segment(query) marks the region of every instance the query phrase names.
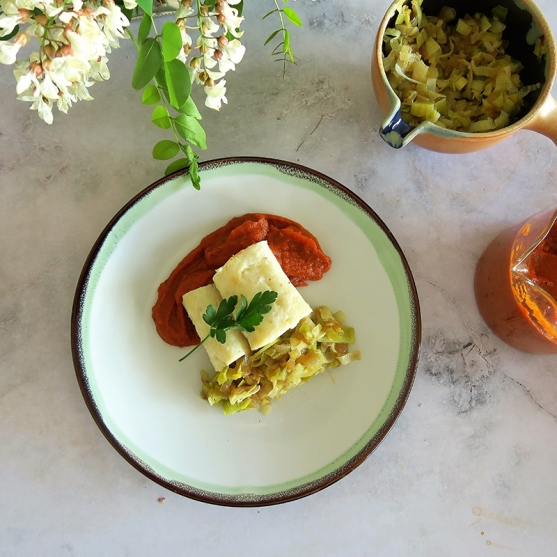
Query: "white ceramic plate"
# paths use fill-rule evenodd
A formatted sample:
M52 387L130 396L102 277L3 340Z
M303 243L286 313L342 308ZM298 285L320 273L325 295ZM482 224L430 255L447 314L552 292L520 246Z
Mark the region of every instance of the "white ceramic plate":
M347 474L367 457L391 427L407 399L415 373L421 329L416 290L406 260L389 230L365 203L335 181L306 168L276 160L244 158L213 161L201 165L202 191L194 191L186 175L179 173L156 182L127 204L112 220L96 242L85 265L76 293L72 318L72 345L78 381L89 409L102 432L125 459L151 479L180 494L207 502L239 506L271 504L295 499L322 489ZM158 287L178 263L206 235L236 216L252 212L273 213L297 221L317 237L334 264L323 279L300 289L309 305L327 305L334 311L342 309L355 330L362 360L320 375L275 402L268 417L254 410L227 416L200 398L200 368L211 369L203 349L181 364L177 361L186 351L166 344L156 333L151 313Z

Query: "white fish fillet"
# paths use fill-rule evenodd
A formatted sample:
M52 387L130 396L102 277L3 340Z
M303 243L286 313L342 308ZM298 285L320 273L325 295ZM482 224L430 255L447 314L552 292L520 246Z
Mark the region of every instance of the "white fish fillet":
M220 343L215 339L210 337L203 345L215 370L219 372L227 366L245 354L250 352L248 343L242 334L236 330L232 330L227 332L225 345ZM183 304L201 339L207 335L210 329L209 325L203 320L203 316L209 304L217 308L222 298L214 284L211 284L186 293L183 297Z
M227 263L217 270L213 279L218 290L223 298L228 298L233 295L244 295L249 302L256 293L271 290L277 292L278 296L270 311L252 333L244 333L252 350L256 350L271 342L288 330L296 326L301 319L311 313L312 309L306 302L284 272L265 240L252 245L230 258Z

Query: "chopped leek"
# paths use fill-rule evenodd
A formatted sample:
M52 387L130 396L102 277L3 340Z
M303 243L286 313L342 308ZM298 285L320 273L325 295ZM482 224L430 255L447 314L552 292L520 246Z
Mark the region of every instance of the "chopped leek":
M225 414L251 409L258 408L266 415L270 411L272 399L278 398L292 388L329 368L347 364L360 358L359 351L349 351L349 345L355 342L354 329L343 325L344 315L341 311L334 314L326 306L319 306L309 317L303 318L296 327L250 356L246 356L217 373L211 375L205 371L201 371L202 387L202 397L212 405L220 404Z
M422 0L411 0L410 5L402 6L395 22L395 27L386 30L384 38L385 51L384 66L389 82L401 101L402 118L414 127L427 120L445 128L461 131L474 132L492 131L508 125L517 119L524 104L524 97L533 91L540 88L541 84L523 86L519 74L522 64L505 53L502 35L508 10L501 6L494 7L491 17L484 14L466 15L456 21L456 10L446 6L441 9L438 17L426 16L421 9ZM537 41L534 52L540 58L548 53L542 39Z

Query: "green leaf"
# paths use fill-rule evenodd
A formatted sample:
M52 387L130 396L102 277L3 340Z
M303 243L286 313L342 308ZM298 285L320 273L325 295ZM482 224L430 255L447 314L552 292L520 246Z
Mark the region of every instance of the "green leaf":
M286 53L289 51L290 45L290 34L288 30L285 30L284 33L284 39L283 48L283 52Z
M137 90L141 89L146 86L149 82L157 73L163 61L159 43L154 38L147 38L141 47L138 56L132 79L132 87Z
M211 330L212 334L213 332L214 331L214 335L213 335L219 343L224 344L225 344L226 340L226 332L222 330L219 329L217 330Z
M153 10L153 0L137 0L137 3L140 8L147 14L151 16L152 16Z
M216 316L216 320L223 320L230 316L230 315L234 310L237 304L238 298L235 294L229 298L221 301L217 310Z
M236 320L238 321L242 318L246 311L248 306L247 300L243 294L242 293L239 306L236 313Z
M181 60L175 59L165 63L166 82L171 106L177 109L184 105L190 94L191 88L191 79L189 70Z
M190 162L189 170L189 174L192 181L192 184L195 189L200 190L201 184L201 180L198 171L198 155L195 153L190 145L185 145L181 144L180 147L185 154L187 158Z
M241 1L234 5L234 7L238 12L238 16L240 16L240 18L243 14L244 4L243 0L239 0Z
M283 10L284 13L290 22L297 26L302 26L302 22L300 18L297 13L293 9L289 7L285 7Z
M210 326L214 323L216 316L217 311L216 310L213 305L209 305L206 309L206 313L203 316L204 321Z
M142 96L142 103L146 105L150 105L155 104L161 100L161 97L158 88L152 84L148 84L144 90Z
M167 160L172 158L176 156L179 151L180 147L178 143L174 141L168 140L161 140L154 146L152 154L153 158L160 160Z
M206 132L195 118L185 114L181 114L172 120L174 120L174 127L179 135L191 143L202 149L207 149L206 140Z
M182 169L187 168L190 164L190 160L186 158L181 158L174 161L166 168L165 172L165 176Z
M161 35L162 50L164 61L169 62L177 57L181 50L183 45L182 42L182 38L180 28L173 22L168 21L164 24Z
M152 24L152 17L145 13L142 19L139 27L137 39L139 44L142 45L149 34L151 30Z
M193 185L195 189L200 190L201 182L200 177L198 173L198 164L197 159L193 159L190 165L189 172L192 182Z
M164 64L163 64L156 73L155 80L158 86L164 90L167 91L167 83L165 69Z
M279 54L285 50L282 48L284 43L282 42L280 42L272 51L270 56L276 55Z
M155 77L155 81L160 90L163 94L167 101L170 102L170 98L169 96L167 83L164 63L159 69Z
M210 326L209 335L202 340L196 347L179 360L181 361L186 358L210 336L223 345L226 341L226 335L227 331L235 329L251 332L262 322L264 314L268 313L271 309L271 304L275 302L278 296L277 292L271 291L257 292L248 305L246 298L242 294L240 305L237 311L235 320L233 313L238 301L238 297L234 295L227 299L223 299L216 310L213 305L208 305L206 311L203 315L203 320Z
M224 299L220 302L217 310L211 305L207 307L206 313L203 316L203 320L213 329L222 329L233 324L233 319L230 314L234 311L238 298L234 295L227 299ZM210 336L214 336L212 332Z
M248 332L253 332L256 326L261 323L265 314L271 311L271 304L275 302L278 295L275 291L266 291L264 292L258 292L252 299L249 305L241 312L241 316L236 319L238 326ZM243 309L241 305L240 309Z
M262 19L263 20L265 19L274 13L279 11L278 9L274 9L263 16Z
M267 39L264 44L265 47L269 42L273 40L277 34L281 31L281 29L277 29L279 30L274 31Z
M202 119L202 117L195 104L195 103L190 96L186 101L178 110L180 112L187 115L197 119Z
M169 113L166 107L161 105L157 105L153 110L151 119L154 124L160 128L165 129L169 129L171 126L171 121Z

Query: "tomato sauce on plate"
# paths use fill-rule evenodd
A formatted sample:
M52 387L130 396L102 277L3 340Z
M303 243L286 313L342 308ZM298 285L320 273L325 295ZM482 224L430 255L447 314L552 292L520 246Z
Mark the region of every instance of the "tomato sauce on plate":
M280 216L261 213L249 213L232 219L225 225L211 233L201 240L200 244L185 257L158 288L158 298L152 310L152 315L158 333L164 341L172 345L183 347L197 344L200 340L191 321L182 305L182 298L185 293L211 283L215 271L224 264L235 254L255 243L266 240L285 273L296 287L305 286L308 280L320 280L331 267L331 259L322 250L317 239L308 231L298 223Z

